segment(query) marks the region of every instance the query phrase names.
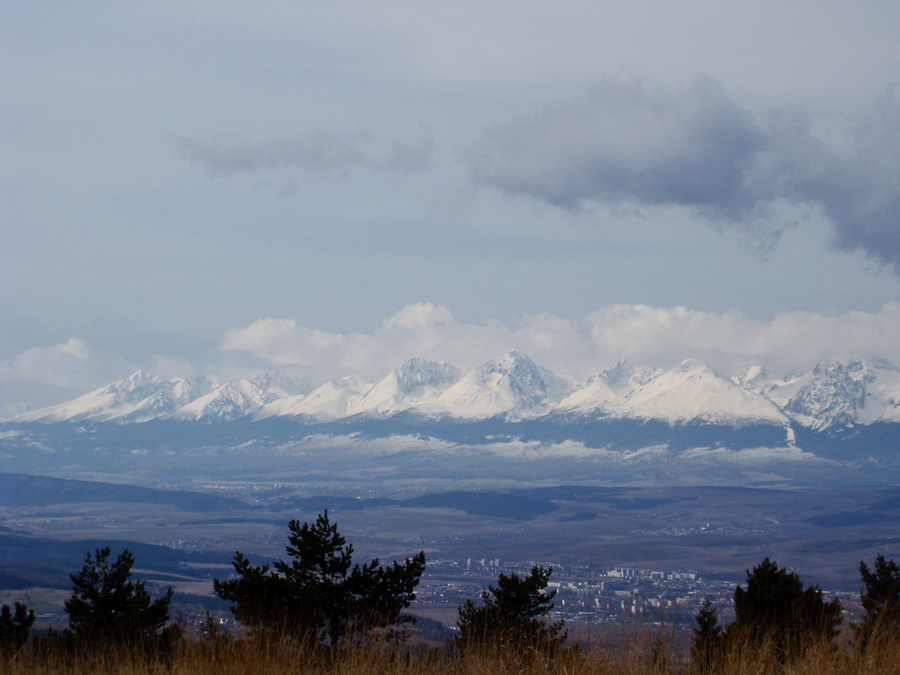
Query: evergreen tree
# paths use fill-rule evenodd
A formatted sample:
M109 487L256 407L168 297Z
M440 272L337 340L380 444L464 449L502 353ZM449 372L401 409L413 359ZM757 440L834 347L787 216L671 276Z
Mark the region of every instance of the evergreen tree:
M14 602L14 610L4 603L0 612L0 652L16 651L25 645L28 639L30 630L35 620L34 610L29 610L24 603Z
M732 644L735 640L744 644L761 646L768 643L772 645L782 661L801 655L807 647L817 642L834 640L841 617L841 605L838 599L826 602L819 587L814 585L805 589L798 574L779 567L775 562L766 558L747 574L746 588L739 586L735 589L734 600L736 620L726 628L726 641Z
M551 652L561 648L567 637L563 619L549 624L544 619L554 607L552 600L557 592L545 592L552 570L535 565L527 576L499 574L497 586L491 586L480 594L483 605L477 606L469 598L458 610L459 641L465 647L472 647L521 650L530 648L540 652Z
M374 629L391 627L412 621L412 617L400 614L415 598L415 591L425 567L424 551L404 562L383 566L375 559L361 566L352 562L353 548L339 532L336 524L330 523L327 510L312 524L290 520L287 553L291 561L278 561L273 565L252 566L241 552L237 551L233 563L237 577L226 581L214 580L214 589L220 597L234 603L231 609L238 621L259 630L270 631L304 641L325 643L339 648L352 638L363 638Z
M65 610L69 615L70 629L76 638L128 645L144 642L151 642L162 636L165 625L169 617L169 605L173 592L171 586L162 597L153 600L147 592L144 582L131 580L134 557L130 550L125 549L114 562L110 562L111 548L97 548L94 554L88 553L81 571L70 575L73 585L73 593L65 603Z
M698 627L692 629L691 660L694 667L704 673L709 671L715 662L717 654L721 648L721 633L722 629L718 624L718 615L716 610L709 599L705 599L695 618Z
M859 569L864 586L860 594L860 600L865 612L862 623L855 627L859 644L863 645L876 634L896 636L900 634L900 566L892 559L888 560L881 554L877 554L872 570L864 561L860 561Z

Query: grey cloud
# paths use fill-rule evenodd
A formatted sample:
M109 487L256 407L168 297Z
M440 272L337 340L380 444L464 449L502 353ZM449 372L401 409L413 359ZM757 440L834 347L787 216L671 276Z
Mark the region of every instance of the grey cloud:
M759 122L733 102L717 82L706 78L674 94L651 91L637 84L610 82L595 87L581 100L555 104L534 117L519 120L493 132L475 166L476 178L485 184L575 210L592 201L607 203L632 202L645 205L674 205L690 208L714 222L737 225L758 234L775 235L789 224L778 220L776 202L783 201L819 208L833 223L835 246L848 250L857 249L900 272L900 106L891 90L877 99L872 115L862 122L845 149L835 149L813 135L807 115L797 111L778 111Z
M323 129L304 137L290 137L272 138L255 142L239 136L223 136L202 140L179 137L174 141L180 153L187 158L203 165L211 171L228 174L258 171L264 169L294 168L306 171L343 174L358 168L380 171L420 171L426 169L433 153L433 143L430 135L411 142L396 141L385 147L376 141L370 133L363 131L352 134L337 134Z
M858 129L853 152L846 158L837 158L829 186L825 185L821 193L815 194L835 224L837 246L847 249L862 249L880 261L894 265L895 272L900 273L900 106L892 90L878 98L871 116Z
M653 94L636 85L608 83L595 87L585 100L552 106L534 119L522 120L494 133L491 151L480 168L481 176L487 181L508 190L530 194L562 207L573 208L590 199L609 200L635 199L648 204L675 204L718 208L730 212L740 209L743 169L765 144L765 135L726 96L719 85L711 80L703 80L676 96Z

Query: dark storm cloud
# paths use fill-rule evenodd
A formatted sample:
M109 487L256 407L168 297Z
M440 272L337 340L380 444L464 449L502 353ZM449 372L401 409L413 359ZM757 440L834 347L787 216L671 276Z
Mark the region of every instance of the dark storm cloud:
M533 118L521 119L493 132L476 165L476 177L482 182L568 209L578 209L588 201L689 207L715 223L726 223L775 234L788 223L779 221L777 203L783 201L820 208L834 226L834 242L840 249L860 249L871 257L900 271L900 108L892 91L879 97L871 114L842 149L835 149L813 135L808 117L802 112L776 112L759 122L732 101L717 82L706 78L674 94L651 91L639 85L611 82L596 86L581 100L555 104Z
M900 106L892 90L877 98L872 114L857 130L852 151L845 157L837 157L828 182L817 192L812 193L810 197L820 202L835 224L837 246L846 249L861 249L877 259L893 265L896 273L900 274Z
M676 97L662 98L633 85L607 84L595 87L585 100L550 107L537 118L516 122L493 136L493 150L482 168L484 178L499 187L532 195L559 206L573 208L590 199L609 200L634 199L651 204L671 203L739 210L743 169L765 144L765 138L748 117L735 107L716 83L706 79Z
M314 172L344 173L357 168L391 171L420 171L427 167L433 152L433 141L429 136L410 142L396 141L384 148L367 132L343 135L321 130L304 137L272 138L257 142L236 136L222 136L205 140L178 138L174 141L181 154L215 172L230 174L268 169L292 168Z

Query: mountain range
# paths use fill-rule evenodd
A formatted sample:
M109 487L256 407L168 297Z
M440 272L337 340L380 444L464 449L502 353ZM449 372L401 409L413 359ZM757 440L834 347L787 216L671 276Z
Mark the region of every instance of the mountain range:
M377 382L353 375L314 386L279 372L227 382L211 377L161 379L143 371L61 404L16 416L11 422L108 422L126 424L168 419L210 424L239 420L254 421L277 417L308 425L354 420L384 420L401 415L427 421L478 421L497 419L510 423L565 419L569 422L607 420L661 421L671 426L697 424L742 427L760 425L782 428L789 442L794 428L833 433L879 423L900 424L900 368L880 357L817 365L812 371L775 378L757 366L726 377L693 358L670 370L637 367L623 361L582 383L567 379L538 366L525 354L511 351L463 374L449 364L414 358L397 367Z
M66 477L120 475L204 477L230 481L250 479L320 481L416 481L548 480L651 485L862 485L900 482L900 367L876 357L821 364L808 371L775 377L756 366L727 376L692 358L669 370L620 362L583 382L563 377L535 364L528 356L513 350L466 372L447 364L412 357L377 380L351 375L316 386L278 372L228 381L207 377L161 379L143 370L65 403L33 411L0 424L0 468L7 471L49 473Z

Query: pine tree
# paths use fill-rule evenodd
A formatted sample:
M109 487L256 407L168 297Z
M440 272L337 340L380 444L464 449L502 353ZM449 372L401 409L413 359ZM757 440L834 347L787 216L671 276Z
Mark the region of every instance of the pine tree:
M515 650L532 649L543 653L552 652L561 648L567 637L563 619L549 624L544 620L554 607L552 601L557 591L545 593L553 569L534 565L527 576L499 574L497 586L491 586L480 594L483 605L477 606L469 599L459 608L457 625L460 632L459 641L465 649L472 647Z
M70 629L76 638L128 645L144 642L151 642L160 637L169 618L169 605L173 592L171 586L162 597L153 600L147 591L144 582L131 580L134 557L130 550L125 549L114 562L110 562L111 548L97 548L94 554L88 553L81 571L70 575L73 585L73 593L65 603L65 610L69 615Z
M826 602L820 588L814 585L805 589L798 574L779 567L775 562L767 558L747 574L746 588L739 586L735 589L734 600L736 620L725 628L726 642L739 642L759 646L771 643L782 662L800 655L815 642L831 642L835 636L841 619L841 605L838 599Z
M862 646L875 635L885 635L896 636L900 635L900 567L893 559L887 560L883 554L877 554L872 570L864 561L860 561L859 569L864 586L860 594L860 600L865 612L862 623L855 627L858 643Z
M290 520L287 553L291 561L278 561L273 565L252 566L244 555L237 551L233 563L238 578L214 582L215 591L222 598L234 603L231 609L238 621L259 630L290 636L299 641L318 642L337 648L346 644L351 638L362 639L374 629L391 627L413 621L401 613L415 598L415 591L425 567L424 551L404 562L383 566L377 558L364 565L352 565L353 548L339 532L336 524L330 523L327 510L312 524Z
M709 599L704 599L700 609L695 617L697 628L692 628L691 661L695 668L704 673L710 671L721 648L721 633L722 629L718 624L718 615L716 610Z
M15 601L13 610L5 603L0 610L0 652L16 651L22 648L27 642L30 630L35 620L34 610L29 610L25 604Z

